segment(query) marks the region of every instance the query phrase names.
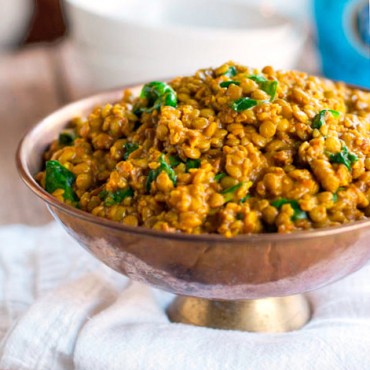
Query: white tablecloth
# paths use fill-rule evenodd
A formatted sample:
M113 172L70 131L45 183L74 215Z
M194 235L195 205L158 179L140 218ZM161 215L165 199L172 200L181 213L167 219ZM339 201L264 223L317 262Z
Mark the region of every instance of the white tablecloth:
M99 370L121 369L166 370L220 369L303 370L370 370L370 265L342 281L308 295L314 308L313 320L300 331L281 334L263 334L217 330L170 323L163 311L173 296L131 281L102 265L79 247L57 224L53 223L45 227L34 228L18 225L0 228L0 370L55 370L64 369Z

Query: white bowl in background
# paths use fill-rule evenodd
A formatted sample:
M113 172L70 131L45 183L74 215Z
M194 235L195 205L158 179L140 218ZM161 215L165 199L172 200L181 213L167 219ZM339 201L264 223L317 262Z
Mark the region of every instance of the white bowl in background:
M97 89L192 73L202 67L217 66L229 60L234 60L240 63L257 67L272 65L277 68L293 68L305 40L305 33L283 16L263 14L257 7L251 7L245 4L214 0L107 0L103 1L81 0L66 0L66 9L71 27L71 37L76 50L85 65L92 80L93 87Z
M32 13L33 6L33 2L29 0L0 0L0 50L9 48L14 46L21 41L22 37L27 29Z

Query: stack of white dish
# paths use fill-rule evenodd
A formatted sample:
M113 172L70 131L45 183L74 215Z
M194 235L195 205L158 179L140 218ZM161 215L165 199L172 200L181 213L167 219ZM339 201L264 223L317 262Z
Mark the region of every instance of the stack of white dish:
M259 67L270 65L280 68L293 68L305 41L305 34L298 26L283 16L264 11L263 7L251 7L244 3L215 0L109 0L102 1L82 0L66 0L66 8L71 26L71 36L74 46L86 68L95 88L105 88L192 73L200 67L217 66L228 60L234 60L243 64Z

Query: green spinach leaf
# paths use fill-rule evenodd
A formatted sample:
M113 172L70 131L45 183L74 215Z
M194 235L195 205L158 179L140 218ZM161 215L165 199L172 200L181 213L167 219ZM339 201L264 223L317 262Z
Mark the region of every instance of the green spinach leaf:
M349 152L347 147L343 146L341 151L335 154L330 154L329 157L330 162L333 163L343 164L348 168L346 169L351 170L351 166L356 162L358 161L358 157L356 154L352 153Z
M220 87L225 88L226 88L233 84L239 86L240 84L240 82L236 81L232 81L233 80L229 81L224 81L220 83Z
M234 101L231 106L232 109L238 112L243 112L241 111L247 110L252 108L258 104L258 102L257 100L246 97L242 97Z
M59 136L58 140L59 144L66 146L71 146L74 142L77 136L75 130L73 129L64 129L59 135Z
M150 192L151 187L151 183L156 179L160 172L159 170L158 172L158 168L154 170L150 170L147 177L146 182L146 191L149 192Z
M247 77L253 80L258 83L259 86L261 90L265 91L269 96L270 94L270 102L273 101L276 95L278 84L278 82L274 80L270 80L266 79L263 75L251 75Z
M125 147L125 152L123 156L123 159L126 160L129 158L130 154L137 150L139 147L140 146L136 143L126 143L124 147Z
M237 75L237 71L235 66L230 66L226 72L224 74L225 76L230 77L230 78L235 76Z
M290 204L294 211L294 213L292 217L291 216L292 221L300 220L303 219L307 219L307 213L304 211L302 211L297 200L290 200L283 198L278 199L278 200L271 202L271 205L279 209L284 205L286 204Z
M251 194L249 193L242 198L240 200L241 203L245 203L247 200L251 198Z
M172 167L176 167L180 164L183 163L180 157L176 155L174 156L169 156L169 162L171 166Z
M235 191L239 189L243 184L243 182L241 182L222 191L221 194L235 193Z
M201 164L201 160L199 159L192 159L188 158L186 161L186 170L189 171L189 169L195 168L199 168Z
M129 187L125 189L119 189L115 192L111 192L104 190L103 191L99 193L99 197L104 201L105 206L110 206L121 203L126 197L134 197L134 193L133 188Z
M312 125L312 128L316 129L320 129L325 123L325 116L327 112L329 112L336 118L338 118L340 116L340 112L334 110L330 110L330 109L328 110L322 110L314 117Z
M137 116L145 112L150 113L155 110L159 110L161 106L168 106L177 107L177 99L175 91L167 84L163 82L153 81L143 86L140 96L141 100L138 105L134 107L134 112ZM146 105L142 107L143 101L146 101Z
M65 200L69 200L72 202L77 202L78 199L73 189L73 185L75 182L76 178L74 174L55 160L51 160L46 162L46 167L45 188L47 192L52 193L58 189L63 189L64 191L63 196Z
M335 204L338 200L338 193L341 191L343 191L347 189L344 187L339 187L336 193L333 194L333 201Z
M214 180L218 182L219 181L223 178L227 176L226 173L219 173L215 175Z
M152 170L149 171L146 181L146 192L150 192L151 187L151 183L155 180L162 171L166 172L171 181L173 182L174 186L176 186L177 182L177 177L175 172L170 165L166 162L164 154L161 154L160 158L159 159L160 166L156 169Z
M275 98L277 90L278 84L278 82L276 81L270 81L270 80L261 84L261 89L267 93L269 96L270 94L270 102L272 102Z
M243 182L241 182L222 191L221 194L223 194L226 202L228 202L232 200L234 196L234 194L243 184Z
M258 83L263 83L269 81L262 75L251 75L249 76L248 77L248 78Z

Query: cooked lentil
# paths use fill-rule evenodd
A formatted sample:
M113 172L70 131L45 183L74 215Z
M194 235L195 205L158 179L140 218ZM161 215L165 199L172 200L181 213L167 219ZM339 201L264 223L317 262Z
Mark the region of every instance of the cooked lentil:
M128 89L120 102L95 108L87 118L76 118L45 153L46 169L37 175L39 183L61 201L101 217L132 226L142 226L168 232L203 233L218 233L228 237L250 233L276 232L283 233L333 226L370 217L370 93L335 82L296 71L276 71L269 66L259 70L229 62L215 69L201 69L193 76L176 78L168 84L155 82L146 85L139 97L134 97ZM51 168L58 168L58 174L47 175Z

